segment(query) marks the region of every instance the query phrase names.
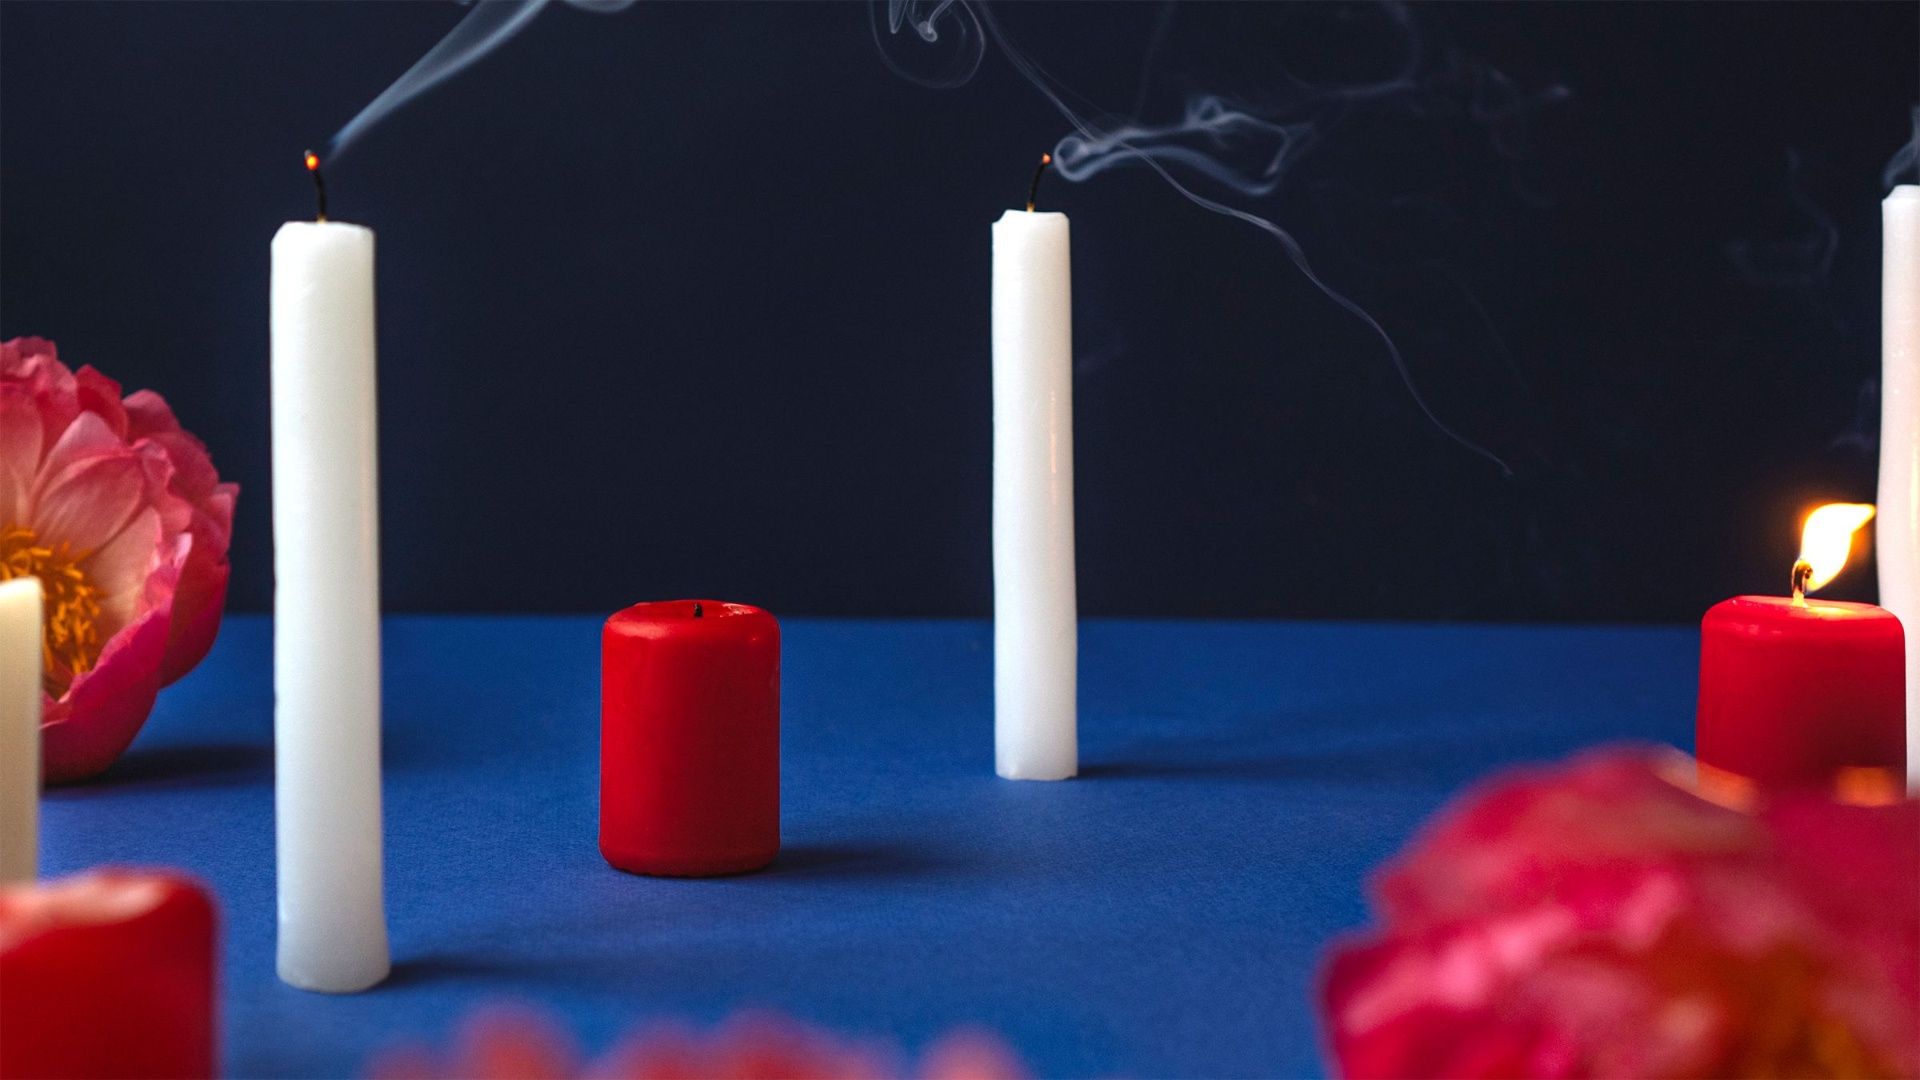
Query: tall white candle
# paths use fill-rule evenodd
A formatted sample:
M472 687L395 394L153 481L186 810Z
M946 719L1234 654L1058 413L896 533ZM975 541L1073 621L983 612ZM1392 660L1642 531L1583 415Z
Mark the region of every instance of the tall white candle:
M1077 773L1077 625L1073 481L1071 288L1069 224L1065 214L1009 211L993 226L992 371L994 413L993 534L995 601L995 741L997 774L1012 779L1061 780Z
M1906 632L1907 662L1907 790L1920 795L1920 186L1900 185L1883 202L1882 416L1876 540L1880 603L1900 619Z
M375 368L374 233L361 226L324 222L289 222L273 238L271 394L275 557L275 727L279 977L296 988L347 993L373 986L389 974L389 952L383 901L380 747L381 710Z
M41 773L40 729L42 698L42 589L38 577L26 576L0 582L0 884L30 882L37 877L38 813Z

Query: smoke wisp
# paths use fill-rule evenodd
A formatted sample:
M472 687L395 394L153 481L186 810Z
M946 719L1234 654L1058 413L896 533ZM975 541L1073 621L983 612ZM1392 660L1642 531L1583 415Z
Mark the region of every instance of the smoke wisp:
M413 99L462 72L521 32L547 5L550 0L476 0L469 11L448 34L346 124L328 142L327 159L336 160L354 141ZM630 6L633 0L562 0L569 5L588 11L614 13Z
M1912 108L1910 135L1908 141L1892 156L1883 173L1883 186L1889 190L1898 184L1920 182L1920 103Z
M925 86L947 88L964 84L979 69L988 39L1019 74L1045 97L1071 128L1052 149L1058 173L1079 183L1118 166L1149 167L1183 197L1206 210L1242 221L1270 236L1296 270L1332 303L1362 323L1378 340L1410 396L1429 422L1451 440L1495 465L1505 477L1514 475L1506 460L1445 421L1422 392L1394 338L1376 318L1318 271L1292 232L1246 205L1278 194L1296 166L1348 117L1367 108L1399 105L1414 111L1430 106L1436 84L1450 83L1464 100L1456 111L1484 129L1495 153L1510 158L1528 119L1570 94L1562 85L1527 94L1497 72L1469 67L1453 56L1432 62L1407 7L1390 3L1379 8L1388 44L1376 51L1396 62L1392 69L1367 79L1315 83L1276 68L1266 89L1271 99L1257 103L1210 91L1187 95L1176 118L1158 123L1141 119L1148 96L1145 76L1131 113L1116 117L1074 102L1078 97L1012 42L986 3L972 0L872 0L873 33L885 62L894 71ZM944 56L925 69L902 56L915 41L945 49ZM1160 51L1175 16L1171 4L1162 13L1148 50L1149 61ZM1539 198L1521 188L1529 202Z

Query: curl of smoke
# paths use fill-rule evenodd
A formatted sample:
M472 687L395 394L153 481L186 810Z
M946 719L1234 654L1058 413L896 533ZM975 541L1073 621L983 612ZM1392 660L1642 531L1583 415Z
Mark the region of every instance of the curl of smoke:
M1909 139L1891 158L1883 173L1883 186L1889 190L1902 182L1920 182L1920 103L1912 108L1911 121L1911 131Z
M956 0L887 0L885 21L887 35L893 36L908 28L923 44L935 47L929 60L924 49L917 63L927 64L924 71L911 70L896 61L881 34L881 20L876 8L871 21L875 44L884 63L899 76L924 86L941 89L958 87L970 81L984 58L986 38L978 18L970 6Z
M448 34L344 126L329 140L327 159L336 159L350 144L395 111L428 90L458 74L521 32L545 7L549 0L478 0ZM563 0L570 5L588 11L611 13L629 7L634 0Z
M1185 198L1203 209L1242 221L1273 237L1296 270L1330 301L1365 325L1380 341L1407 392L1429 422L1448 439L1497 466L1503 476L1515 475L1505 459L1451 427L1428 403L1395 341L1375 317L1319 275L1296 237L1271 219L1200 192L1180 177L1196 177L1223 189L1225 198L1259 199L1277 193L1291 168L1321 140L1343 112L1355 106L1417 89L1422 44L1406 8L1397 4L1384 7L1406 59L1398 71L1382 79L1352 85L1316 86L1289 79L1286 104L1260 109L1209 93L1188 98L1179 120L1163 124L1092 117L1068 104L1069 91L1011 42L985 3L972 0L875 0L869 0L873 33L884 62L895 72L926 87L949 88L965 84L979 68L987 40L1056 109L1072 128L1052 149L1056 170L1069 181L1082 182L1118 165L1145 165ZM1474 119L1493 128L1568 94L1564 87L1551 87L1529 102L1503 82L1498 104L1475 97ZM947 42L948 56L933 76L914 73L888 46L905 28L926 45Z

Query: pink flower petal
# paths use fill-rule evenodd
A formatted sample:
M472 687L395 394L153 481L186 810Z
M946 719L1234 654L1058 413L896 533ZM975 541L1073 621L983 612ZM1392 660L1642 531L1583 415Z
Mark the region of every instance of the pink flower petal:
M83 555L107 545L143 507L151 506L145 466L136 454L122 452L101 454L73 465L40 493L30 525L43 544L54 546L66 545L74 555Z
M93 413L79 413L62 428L47 427L43 430L59 433L41 461L39 485L43 488L61 473L93 457L124 451L127 445L115 435L104 419Z
M141 511L108 543L79 565L101 594L99 629L103 639L108 639L143 613L148 606L148 581L159 561L163 535L159 514L150 507Z
M195 532L191 549L182 568L180 582L173 601L173 615L169 642L162 668L162 685L169 685L196 666L212 647L219 628L230 576L224 548L216 555L212 543L202 543L203 535Z
M24 524L30 511L30 498L43 446L43 436L38 408L25 387L5 382L0 385L0 527Z
M52 343L36 338L20 338L0 343L0 381L24 388L33 399L41 415L41 428L48 433L65 431L79 413L76 383L70 371L58 360Z
M156 606L109 641L95 668L78 676L66 694L46 710L41 729L45 781L50 784L89 778L105 770L129 745L149 715L160 686L159 669L165 650L171 605Z
M149 389L128 396L125 402L129 422L128 431L130 440L150 439L164 446L175 468L173 490L188 501L199 504L212 493L219 481L205 446L197 437L182 429L163 398Z
M129 438L138 439L181 430L180 424L163 397L154 391L142 389L126 397L123 403L129 418Z
M128 431L128 415L122 404L120 385L88 365L74 373L79 405L85 411L101 416L118 439L126 439Z

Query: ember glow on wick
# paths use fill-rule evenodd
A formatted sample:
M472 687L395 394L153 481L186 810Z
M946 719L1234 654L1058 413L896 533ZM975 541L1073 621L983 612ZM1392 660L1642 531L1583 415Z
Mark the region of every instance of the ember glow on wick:
M317 196L317 221L322 222L328 221L327 208L327 194L323 176L320 170L320 159L313 151L309 150L304 153L304 162L314 180Z
M1030 185L1029 197L1026 204L1026 210L1030 213L1034 211L1037 195L1037 189L1042 177L1053 160L1050 153L1043 153Z

